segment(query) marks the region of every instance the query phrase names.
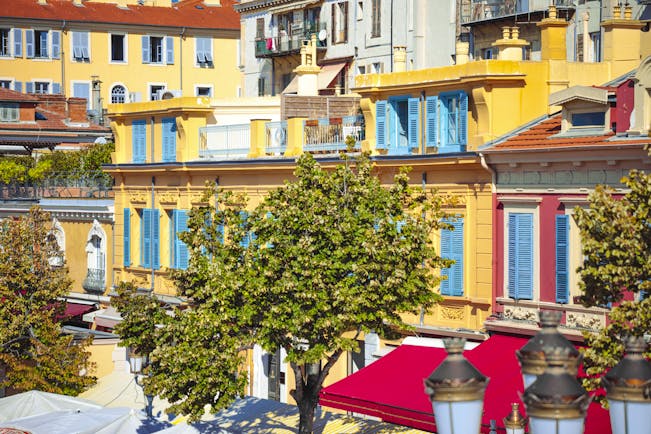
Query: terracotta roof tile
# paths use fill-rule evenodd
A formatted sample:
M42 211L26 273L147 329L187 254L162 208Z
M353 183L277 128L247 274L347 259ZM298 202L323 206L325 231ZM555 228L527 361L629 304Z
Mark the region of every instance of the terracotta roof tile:
M115 4L107 3L84 2L82 6L77 6L70 0L48 0L46 5L37 4L37 0L1 0L0 5L0 17L11 18L66 21L71 22L117 23L121 24L196 28L211 29L223 29L240 30L240 16L232 7L236 0L221 0L221 6L205 6L201 0L186 0L172 7L162 7L131 5L124 7L119 7Z
M39 100L34 96L26 94L16 91L0 87L0 101L23 102L35 102Z
M561 115L557 114L542 121L522 131L511 136L491 147L485 149L484 152L490 153L531 150L560 149L566 148L606 146L647 144L651 143L651 139L647 138L633 139L625 137L616 137L612 131L602 135L578 136L572 136L560 137L556 136L561 130Z

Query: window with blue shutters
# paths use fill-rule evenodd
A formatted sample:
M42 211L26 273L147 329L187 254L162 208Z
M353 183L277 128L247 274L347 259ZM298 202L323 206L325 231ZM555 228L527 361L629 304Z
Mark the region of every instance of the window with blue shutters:
M174 52L173 37L147 36L141 36L142 46L142 62L144 63L163 64L161 63L174 64Z
M17 29L13 29L14 53L14 57L23 57L22 38L22 33L23 35L22 29L21 29L15 28Z
M170 237L171 241L171 246L170 250L172 253L172 267L179 269L188 269L189 254L187 246L184 242L179 239L179 234L188 230L188 216L186 210L172 210L172 232Z
M141 228L141 266L147 268L160 269L160 214L158 209L142 209Z
M172 117L173 118L163 118L161 122L162 128L162 158L163 162L176 162L176 140L177 132L176 119Z
M410 149L419 149L419 137L420 115L420 103L419 98L408 98L408 145Z
M426 117L426 147L431 148L439 146L438 136L439 137L438 131L439 101L438 96L430 96L425 99Z
M463 264L464 254L464 223L462 218L458 218L452 221L448 219L444 222L449 224L454 228L441 230L441 258L450 259L456 262L448 268L441 270L441 275L447 278L441 281L441 294L449 296L464 296Z
M124 217L123 240L123 265L127 267L131 265L131 255L130 257L131 249L131 245L130 241L131 237L131 224L130 220L131 214L129 208L124 208Z
M387 101L383 100L376 101L376 149L387 149L386 125L387 111Z
M86 62L90 61L90 55L89 32L85 31L76 31L72 33L72 57L74 61L81 62Z
M59 59L60 57L61 35L60 31L51 31L51 57L54 59Z
M144 163L146 159L146 120L134 120L132 123L132 159L133 163Z
M209 67L213 65L212 46L212 38L208 37L196 37L195 40L196 62L198 66L205 67Z
M73 97L85 98L87 102L87 110L90 109L90 83L86 82L77 82L73 83L72 94Z
M515 299L533 299L533 213L509 213L508 216L508 283L508 296Z
M566 215L557 215L555 223L556 243L556 262L556 303L569 303L569 217Z
M439 94L439 142L439 153L462 152L466 150L467 140L467 129L468 101L467 94L462 91Z
M245 233L240 243L243 248L247 248L251 242L256 238L254 233L249 231L250 232ZM242 228L246 228L247 224L248 216L248 212L244 211L240 211L240 217ZM223 235L223 225L220 229Z

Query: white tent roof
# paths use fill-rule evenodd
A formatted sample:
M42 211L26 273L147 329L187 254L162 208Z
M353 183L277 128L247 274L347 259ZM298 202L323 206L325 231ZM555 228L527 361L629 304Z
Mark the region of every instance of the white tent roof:
M73 397L38 391L30 391L0 399L0 422L44 414L55 411L66 410L75 410L84 411L101 409L102 406L90 401Z
M33 434L93 434L106 427L129 418L131 410L126 408L105 408L85 412L81 412L73 410L62 410L25 418L18 419L11 421L3 422L1 426L7 428L21 429L29 432ZM116 434L121 431L107 431ZM135 432L131 429L130 433Z

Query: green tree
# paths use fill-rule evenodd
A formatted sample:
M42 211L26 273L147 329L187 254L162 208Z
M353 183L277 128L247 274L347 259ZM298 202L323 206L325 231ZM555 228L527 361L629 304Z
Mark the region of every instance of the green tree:
M584 365L588 378L584 379L584 384L590 391L600 387L600 376L620 361L624 354L624 343L627 336L640 336L651 332L651 298L647 296L651 290L651 176L642 172L634 170L622 180L629 191L618 199L614 190L603 186L598 186L589 198L589 209L576 208L576 217L582 240L584 263L579 269L581 277L582 303L587 306L612 306L610 313L610 323L598 333L585 333L588 346L584 352ZM632 298L625 299L626 294L632 294Z
M6 219L0 222L0 318L0 387L9 387L19 391L35 389L57 393L76 395L95 382L95 377L80 374L90 369L89 354L84 348L88 342L74 343L72 335L63 335L59 321L62 317L62 305L59 299L67 294L71 285L67 268L53 265L62 254L51 232L51 221L49 215L37 207L33 207L27 216L14 219Z
M361 333L373 331L383 335L408 328L399 314L406 312L418 313L439 301L437 270L452 263L437 256L431 237L432 231L442 226L444 197L409 186L407 170L401 170L390 186L384 187L374 173L372 161L365 154L329 170L324 169L308 154L298 160L294 180L271 192L250 214L246 214L246 197L211 189L207 197L218 197L217 207L206 206L193 210L189 222L189 231L181 236L191 251L189 269L174 273L178 295L189 300L187 309L176 309L165 325L154 329L156 347L151 353L149 390L173 402L172 411L187 413L194 420L202 415L208 403L213 411L228 405L243 392L246 376L237 374L242 365L244 349L257 342L272 353L283 347L296 379L296 389L291 392L300 409L300 433L311 432L318 396L328 372L345 351L356 350ZM136 324L121 331L121 336L139 339Z

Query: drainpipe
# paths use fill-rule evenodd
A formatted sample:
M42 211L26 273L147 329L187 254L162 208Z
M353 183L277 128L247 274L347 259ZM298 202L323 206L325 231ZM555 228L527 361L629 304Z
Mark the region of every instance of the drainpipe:
M61 37L59 43L59 51L61 66L61 91L64 96L66 95L65 68L65 58L63 48L63 36L65 31L66 25L66 20L63 20L61 27ZM68 111L67 103L66 105L66 112ZM68 117L68 113L66 113L66 119Z
M421 130L421 151L424 156L426 153L426 123L427 119L426 118L427 114L426 112L426 108L424 104L425 98L425 91L421 91L420 98L420 102L421 112L421 124L423 127ZM426 180L426 174L427 173L423 172L423 188L425 188Z
M151 274L151 278L150 295L153 296L154 292L155 285L154 284L155 280L154 257L154 244L153 240L154 230L154 217L153 214L150 223L150 233L152 238L150 240L150 258ZM155 178L156 177L152 176L151 181L151 206L153 211L155 205L154 201L155 199Z
M497 207L496 180L496 173L494 169L487 164L484 153L479 153L481 167L482 166L491 176L492 209L492 221L493 233L496 233L497 225L498 224L496 211ZM497 306L496 302L497 294L497 279L498 275L497 262L497 237L493 237L492 246L493 255L492 264L492 306Z
M179 54L180 58L179 63L179 88L181 91L181 95L183 95L183 44L184 36L186 29L184 26L180 34L180 45Z
M391 0L390 5L391 10L390 11L390 58L391 72L395 71L394 70L393 64L394 62L393 47L393 28L394 8L394 4L393 0Z

